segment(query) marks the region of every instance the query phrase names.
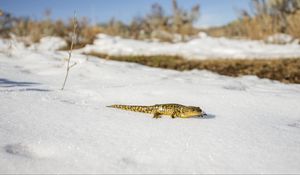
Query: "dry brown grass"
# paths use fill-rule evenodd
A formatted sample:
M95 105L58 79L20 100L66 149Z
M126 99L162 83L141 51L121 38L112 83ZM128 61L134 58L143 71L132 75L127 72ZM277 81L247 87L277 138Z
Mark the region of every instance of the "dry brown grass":
M102 32L110 35L117 36L121 36L125 38L144 39L157 39L161 41L167 42L171 42L174 38L173 34L181 35L184 42L185 36L197 35L198 31L194 26L195 23L199 17L200 11L200 5L196 4L190 9L185 9L179 6L176 0L172 0L172 14L166 14L162 6L158 3L153 4L150 9L150 11L143 16L134 17L130 24L125 24L121 21L114 18L112 18L109 22L102 26Z
M288 32L286 33L288 33L295 37L300 38L300 11L298 11L298 12L292 15L288 16L287 21L289 26L288 28Z
M72 33L73 27L72 20L67 23L60 20L55 21L49 20L36 21L28 19L23 19L15 22L14 27L9 31L18 36L24 37L28 37L30 41L34 42L38 42L42 37L49 36L57 36L61 37L65 39L69 45L65 48L68 49L71 43L70 36ZM101 28L96 25L90 25L88 20L85 18L81 18L78 22L78 27L77 31L78 35L77 39L75 42L75 48L82 47L93 42L97 34L101 32Z
M224 75L237 77L243 75L255 75L261 78L267 78L273 80L277 80L286 83L300 83L300 59L275 59L269 60L255 59L251 60L225 59L195 60L189 60L176 56L165 56L161 55L155 56L110 56L106 54L93 52L88 54L102 58L119 61L132 62L153 67L157 67L161 68L178 70L180 71L196 69L203 70L208 70Z
M250 15L252 13L245 10L240 10L241 14L238 20L233 21L227 25L208 29L206 32L213 36L237 37L242 38L257 39L262 40L271 35L279 33L283 33L288 34L296 38L300 38L300 0L252 0L252 10L254 14Z
M271 35L273 35L277 33L283 33L280 29L280 26L275 23L273 18L271 16L265 15L263 16L259 16L252 18L250 18L246 17L233 22L225 26L212 28L205 30L209 35L217 37L229 37L234 38L236 37L241 38L245 38L258 40L262 40ZM287 17L287 27L285 33L290 35L296 38L300 38L300 11L296 13Z

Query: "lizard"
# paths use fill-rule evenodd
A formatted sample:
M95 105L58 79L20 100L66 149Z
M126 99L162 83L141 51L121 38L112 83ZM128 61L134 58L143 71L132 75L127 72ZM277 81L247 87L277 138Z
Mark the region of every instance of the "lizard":
M144 113L153 114L153 118L157 118L155 119L161 118L162 115L167 115L172 117L173 118L179 117L180 118L187 118L191 117L196 116L202 117L208 115L203 111L202 111L200 107L190 106L186 106L179 104L158 104L151 106L146 106L126 105L122 105L114 104L116 105L111 105L106 107L117 108L123 110L131 111L136 112L140 112Z

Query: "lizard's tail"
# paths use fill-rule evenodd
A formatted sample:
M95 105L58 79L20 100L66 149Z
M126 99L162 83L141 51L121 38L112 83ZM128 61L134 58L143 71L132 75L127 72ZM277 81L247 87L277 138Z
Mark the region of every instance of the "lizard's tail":
M115 105L106 106L108 107L115 108L123 110L131 111L136 112L151 113L153 113L154 109L154 107L152 106L135 106L127 105L123 105L113 104Z

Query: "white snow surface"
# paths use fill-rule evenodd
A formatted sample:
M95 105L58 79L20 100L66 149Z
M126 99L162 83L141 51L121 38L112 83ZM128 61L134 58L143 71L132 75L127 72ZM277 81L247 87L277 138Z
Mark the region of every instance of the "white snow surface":
M41 38L39 42L35 44L34 44L29 48L33 49L45 51L52 51L57 50L59 49L67 46L67 42L63 39L59 37L53 36L48 36Z
M199 37L192 39L188 42L170 43L155 42L132 40L134 39L126 39L118 37L109 36L104 34L98 34L97 38L92 45L88 45L84 48L79 50L80 53L98 52L116 56L123 55L177 55L189 59L211 59L215 58L248 59L263 59L290 58L300 58L300 45L295 43L283 45L267 44L262 41L238 40L223 38L215 38L207 36L200 32Z
M298 44L299 42L299 40L294 38L291 35L279 33L278 34L272 35L267 37L265 41L268 43L287 44L291 43Z
M235 78L222 76L206 71L192 71L180 72L147 67L137 64L109 61L74 53L72 61L78 64L72 68L64 91L60 90L64 77L66 64L63 58L67 56L66 52L32 50L20 47L13 47L10 52L0 52L0 173L148 173L300 173L300 85L286 84L250 76ZM151 105L162 103L178 103L188 105L199 106L209 115L205 118L173 119L166 117L155 119L147 114L124 111L105 107L112 104L128 104ZM7 45L1 44L1 49Z

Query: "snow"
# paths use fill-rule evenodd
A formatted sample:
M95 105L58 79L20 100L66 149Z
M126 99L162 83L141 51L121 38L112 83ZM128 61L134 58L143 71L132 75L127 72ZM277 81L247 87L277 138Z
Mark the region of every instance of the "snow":
M0 51L1 53L5 53L9 55L12 51L24 50L25 48L25 46L23 42L20 42L14 39L10 40L11 39L0 39Z
M245 59L258 59L293 58L300 58L300 45L294 43L283 45L267 44L261 41L238 40L223 38L216 38L207 36L201 32L198 37L187 42L171 43L166 43L143 41L136 40L110 36L103 34L99 34L93 44L88 46L78 51L81 53L98 52L116 56L123 55L178 55L188 59L201 59L222 58Z
M74 53L72 62L78 63L72 68L64 91L59 90L64 79L67 52L58 51L44 51L12 46L10 53L1 51L0 59L0 173L146 173L300 173L300 85L292 84L285 84L252 76L246 76L235 78L219 75L206 71L197 70L181 72L146 67L138 64L109 61ZM209 115L205 118L173 119L169 117L154 119L147 114L119 110L105 107L112 104L130 104L151 105L161 103L178 103L188 105L199 106ZM7 44L2 44L1 49Z
M52 51L57 50L59 49L67 46L67 42L63 39L59 37L51 36L46 36L48 37L44 37L40 39L39 43L32 45L31 48L34 49L45 51L50 51L48 50Z
M266 40L267 43L280 44L286 44L293 43L298 44L299 42L299 40L294 38L291 35L280 33L273 35L267 37Z

